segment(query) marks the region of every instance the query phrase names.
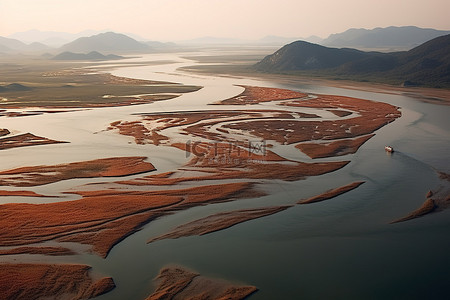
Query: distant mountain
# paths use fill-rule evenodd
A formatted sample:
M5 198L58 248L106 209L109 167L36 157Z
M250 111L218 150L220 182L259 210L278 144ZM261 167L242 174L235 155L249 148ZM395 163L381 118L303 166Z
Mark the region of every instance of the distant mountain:
M48 45L52 47L58 48L74 40L70 39L66 39L58 37L51 37L41 41L42 44Z
M108 32L86 37L78 38L78 39L61 47L59 50L64 51L83 53L91 52L91 51L120 53L129 52L147 51L151 48L147 45L139 42L125 35L112 32Z
M123 59L124 57L116 55L111 54L107 55L104 55L96 51L93 51L87 54L81 53L66 52L68 51L61 53L51 58L53 60L76 60L93 61L114 60Z
M46 51L50 49L49 47L41 43L32 43L28 45L18 40L9 38L1 37L0 38L0 51L9 53L28 52L37 52Z
M364 58L369 54L365 53L365 52L353 49L344 49L330 48L315 44L303 41L296 41L281 48L273 54L266 57L260 62L256 66L258 70L271 72L282 71L304 70L327 69L336 67L348 62Z
M27 50L33 52L39 52L46 51L52 48L42 43L37 42L33 42L27 46Z
M107 31L102 31L86 30L75 34L71 33L54 31L42 31L34 29L22 32L18 32L8 36L9 38L16 39L28 44L36 42L55 47L59 47L72 41L78 38L86 36L90 36L101 33Z
M323 40L319 37L315 36L311 36L307 38L289 37L269 35L259 39L247 39L229 38L225 38L209 36L197 38L189 40L179 41L180 44L184 45L207 46L219 45L228 46L242 45L255 46L279 46L287 44L300 39L312 42L317 42Z
M430 40L443 35L450 34L450 31L420 28L413 26L396 27L393 26L385 28L376 28L371 30L365 29L357 29L353 28L341 33L333 34L321 42L322 45L330 47L348 47L360 49L383 49L408 50Z
M24 43L18 40L9 38L1 37L0 38L0 45L4 47L6 47L11 50L22 50L28 47L27 46L25 43Z
M326 47L301 41L294 42L283 47L273 54L266 57L254 66L257 70L267 72L297 73L303 75L314 75L353 80L365 80L381 82L398 83L407 82L412 85L424 85L436 87L450 87L450 35L445 35L427 42L409 51L388 53L374 52L365 52L353 49L340 49Z
M4 92L19 91L27 91L33 89L31 88L18 83L13 83L4 86L0 85L0 92Z
M11 49L4 45L3 46L0 42L0 52L4 53L12 51L11 50Z

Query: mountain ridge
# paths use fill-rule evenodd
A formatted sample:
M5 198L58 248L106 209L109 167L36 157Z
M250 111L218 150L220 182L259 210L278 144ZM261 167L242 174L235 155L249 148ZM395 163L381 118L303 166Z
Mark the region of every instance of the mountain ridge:
M46 51L52 48L49 47L41 43L35 42L28 44L25 43L19 40L10 38L2 37L0 35L0 51L2 51L6 53L23 52L29 53L30 52L35 52Z
M108 32L86 37L82 37L60 47L59 50L65 52L72 52L85 53L93 51L101 52L120 53L130 52L147 51L151 49L149 45L139 42L132 38L126 35L112 32Z
M75 53L66 51L59 54L51 58L53 60L81 60L98 61L111 60L115 60L124 59L124 57L112 54L104 55L96 51L92 51L88 53Z
M348 47L366 50L366 49L381 50L392 49L396 51L405 50L409 50L432 39L443 35L450 34L450 31L446 30L439 30L428 28L422 28L414 26L391 26L383 28L379 27L373 29L355 28L351 28L343 32L332 34L327 38L321 41L320 44L324 46L340 48L341 47Z
M345 48L332 48L301 41L297 41L284 46L253 66L258 71L273 73L283 73L329 77L334 78L364 81L387 82L397 84L407 83L411 85L419 85L437 87L450 87L450 34L435 38L408 51L386 53L378 52L366 52L355 49Z

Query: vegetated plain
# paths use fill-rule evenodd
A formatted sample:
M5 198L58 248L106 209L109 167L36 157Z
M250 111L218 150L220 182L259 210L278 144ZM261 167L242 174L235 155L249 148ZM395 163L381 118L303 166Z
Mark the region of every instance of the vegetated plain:
M112 76L105 70L100 71L94 67L86 68L85 62L59 62L42 59L35 59L23 60L18 58L3 64L0 70L0 77L4 79L0 83L0 108L36 107L69 108L115 106L148 103L155 101L171 99L182 93L197 91L200 87L173 83L131 79ZM95 65L101 68L101 63Z

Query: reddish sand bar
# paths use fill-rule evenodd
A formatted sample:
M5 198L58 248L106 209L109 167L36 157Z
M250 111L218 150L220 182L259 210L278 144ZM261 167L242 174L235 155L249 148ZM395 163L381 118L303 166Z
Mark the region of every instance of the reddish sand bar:
M81 178L109 177L124 176L154 171L155 169L151 163L145 162L146 157L116 157L111 158L57 165L49 166L40 166L24 167L0 172L0 185L9 186L25 187L42 185L70 179Z
M419 207L419 208L410 213L406 216L396 220L390 222L391 224L396 223L402 222L410 220L421 217L434 211L437 207L433 199L429 198Z
M12 191L0 190L0 196L3 197L55 197L53 196L47 196L40 194L38 194L32 191Z
M318 121L290 120L252 120L221 126L225 130L244 130L249 134L267 140L275 140L280 143L287 144L317 140L331 140L356 137L373 133L373 132L398 118L401 114L397 107L384 103L348 97L327 95L317 95L317 98L307 98L284 101L279 105L298 107L325 109L331 110L334 114L347 115L347 112L356 113L354 118ZM255 97L254 101L259 102L261 99ZM336 111L348 111L346 112L338 112ZM254 86L253 89L259 89ZM268 88L259 88L265 90Z
M25 203L0 205L0 246L17 246L50 241L74 242L92 245L92 250L105 258L112 247L121 241L126 237L140 229L143 225L158 217L191 207L235 200L237 199L258 197L265 194L253 189L253 184L244 182L171 190L151 191L119 190L114 189L101 191L95 191L73 192L84 196L79 200L42 204L29 204Z
M232 98L224 100L216 104L229 105L238 105L257 104L263 102L267 102L281 100L295 99L299 98L303 98L307 96L306 94L285 89L271 88L239 85L244 88L245 88L244 92Z
M94 282L89 273L91 267L84 265L64 265L30 264L0 264L0 295L1 299L21 299L25 300L34 299L88 299L96 297L105 293L113 289L115 285L111 277L106 277Z
M201 299L236 300L245 299L249 296L257 291L257 288L253 286L238 286L225 281L224 280L207 278L198 274L179 267L163 268L157 277L158 285L154 293L145 300L179 299Z
M198 235L203 235L228 228L240 223L248 221L277 213L285 210L292 206L280 206L278 207L273 207L239 210L215 214L177 227L170 232L150 240L149 243L165 239L174 239L187 236Z
M201 111L190 111L171 113L162 113L140 114L144 119L140 121L116 121L110 124L108 130L118 129L120 134L134 137L137 144L145 144L152 143L156 145L163 143L170 139L159 132L165 129L179 127L185 133L207 139L230 142L230 138L216 132L211 132L210 128L225 121L242 121L254 119L270 119L274 118L279 119L294 119L293 113L277 110L226 111L216 110L207 112ZM294 113L295 116L303 118L318 118L319 116L313 114L299 113ZM218 127L217 131L224 133L228 132Z
M297 145L296 148L300 149L303 153L307 154L310 158L319 158L332 157L356 153L359 148L369 139L375 135L373 134L368 135L353 139L346 139L338 140L328 143L302 143Z
M395 223L402 222L410 220L424 216L428 214L444 210L450 208L450 174L442 172L438 172L441 182L439 186L436 190L432 191L431 190L427 193L425 202L418 208L407 215L389 223Z
M17 247L19 248L15 248L7 250L0 250L0 255L7 255L28 254L38 254L45 255L58 256L71 255L76 254L71 250L66 248L60 247Z
M5 136L11 133L10 132L8 129L1 129L0 127L0 137Z
M361 182L354 182L350 184L334 189L328 191L322 194L303 200L299 201L298 204L306 204L318 202L326 200L333 198L350 191L358 187L365 182L363 181L359 181Z
M0 150L15 148L19 147L32 146L52 144L68 143L67 142L52 140L44 137L40 137L29 133L19 135L0 139Z

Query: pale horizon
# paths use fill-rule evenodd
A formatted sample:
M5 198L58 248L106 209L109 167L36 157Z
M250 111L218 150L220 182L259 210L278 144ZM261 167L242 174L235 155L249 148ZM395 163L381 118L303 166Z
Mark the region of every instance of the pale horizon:
M98 0L93 1L81 0L38 0L34 1L18 0L2 0L0 4L0 36L6 37L15 33L33 30L63 32L75 34L88 30L99 31L108 30L127 34L134 34L148 40L177 41L206 37L231 38L247 40L256 40L268 36L279 36L293 38L316 36L321 38L353 28L373 29L378 27L401 26L413 26L443 30L450 30L450 21L448 17L450 2L445 0L431 0L426 2L396 1L370 1L346 0L338 2L329 0L318 3L314 1L270 0L263 2L252 0L241 1L233 0L224 1L216 0L135 0L131 2Z

